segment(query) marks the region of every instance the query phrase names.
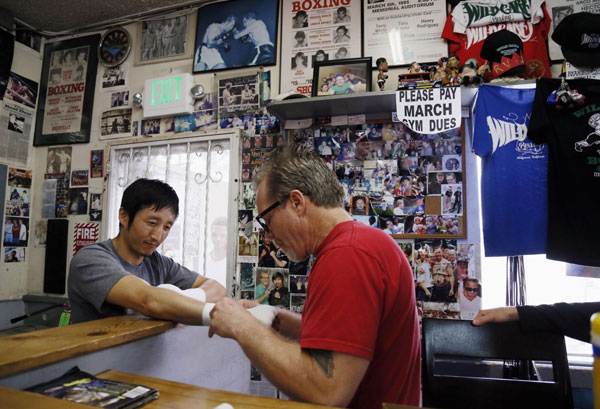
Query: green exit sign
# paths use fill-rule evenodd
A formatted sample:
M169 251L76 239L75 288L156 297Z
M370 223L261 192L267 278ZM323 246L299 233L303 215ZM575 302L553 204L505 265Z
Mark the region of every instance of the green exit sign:
M144 101L143 105L145 118L183 114L188 114L193 112L193 99L190 94L190 90L193 85L193 77L189 74L181 74L172 76L150 79L145 81L144 97Z
M179 85L182 81L182 77L175 77L173 78L169 78L156 80L152 82L151 105L169 104L180 100L180 92Z

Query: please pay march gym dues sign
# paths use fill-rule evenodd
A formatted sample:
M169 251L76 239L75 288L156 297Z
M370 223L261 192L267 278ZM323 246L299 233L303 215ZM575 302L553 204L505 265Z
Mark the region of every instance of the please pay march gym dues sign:
M441 88L432 88L400 90L396 91L396 108L398 120L404 123L410 129L417 133L428 134L433 134L447 131L456 128L460 126L461 112L461 104L460 87L443 87Z

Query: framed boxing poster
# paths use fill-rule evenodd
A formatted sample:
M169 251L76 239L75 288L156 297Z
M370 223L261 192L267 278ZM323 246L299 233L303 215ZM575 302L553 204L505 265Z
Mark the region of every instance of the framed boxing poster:
M38 146L81 143L89 143L94 94L98 62L97 51L100 35L94 35L50 43L45 46L36 123L33 146Z

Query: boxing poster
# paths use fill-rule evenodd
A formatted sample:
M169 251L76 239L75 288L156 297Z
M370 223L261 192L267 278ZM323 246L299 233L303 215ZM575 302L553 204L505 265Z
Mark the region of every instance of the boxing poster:
M34 146L41 146L74 143L89 143L98 57L96 52L100 36L93 35L62 41L58 41L46 44L44 52L44 58L37 111L35 129Z
M363 4L364 20L364 57L372 56L374 65L377 58L385 57L389 66L408 64L414 61L423 62L437 61L440 57L448 55L447 44L441 37L446 18L446 0L436 0L419 2L403 0L365 0Z
M293 0L283 0L282 5L282 23L287 29L282 32L280 92L285 93L293 91L311 96L313 69L314 61L325 61L360 57L362 32L361 17L361 0L318 1L314 0L297 1Z

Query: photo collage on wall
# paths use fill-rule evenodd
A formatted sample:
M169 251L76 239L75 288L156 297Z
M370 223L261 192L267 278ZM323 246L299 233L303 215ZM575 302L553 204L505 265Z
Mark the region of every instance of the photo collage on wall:
M9 168L7 195L5 206L5 213L3 235L4 262L24 262L30 234L30 223L31 185L32 175L30 170L19 169L15 168Z
M60 218L68 216L70 196L71 164L72 150L71 145L62 147L48 148L45 181L55 180L52 185L53 191L44 195L43 202L43 212L42 216L45 218L51 218L55 217Z
M293 130L294 141L318 152L336 173L344 189L346 209L356 220L394 235L435 235L464 236L464 202L462 161L463 145L459 128L438 134L415 134L402 123L384 123L348 126L325 126Z
M432 318L467 319L472 320L477 314L481 307L482 287L481 282L480 251L478 245L458 243L456 239L396 239L398 244L406 255L414 274L416 298L420 316Z

